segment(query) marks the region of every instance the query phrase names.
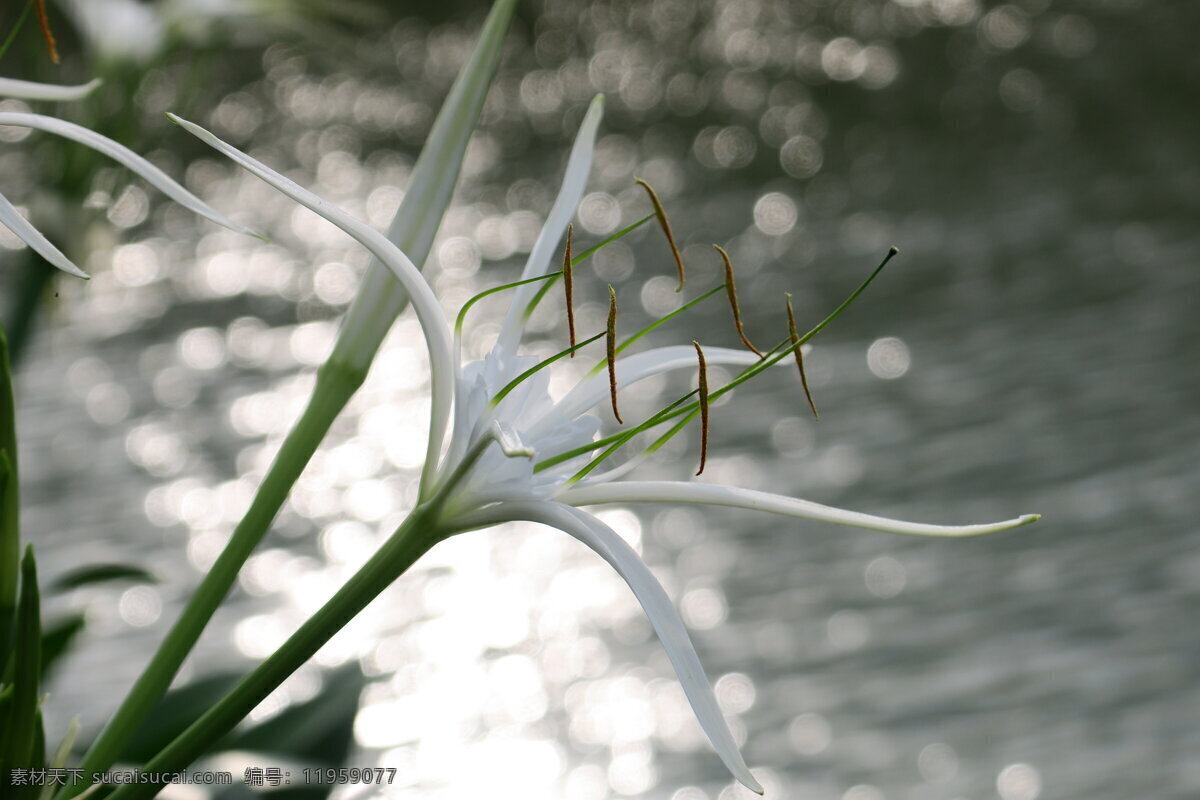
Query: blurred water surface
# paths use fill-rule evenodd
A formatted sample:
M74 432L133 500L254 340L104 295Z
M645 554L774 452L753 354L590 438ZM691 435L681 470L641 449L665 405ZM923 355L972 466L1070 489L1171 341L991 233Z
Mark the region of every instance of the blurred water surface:
M792 291L801 323L818 321L896 244L903 254L854 309L818 338L808 368L822 420L812 421L792 372L766 376L716 408L706 480L760 488L895 517L954 523L1042 512L1038 526L973 541L923 541L728 511L612 507L601 516L641 550L679 604L723 704L770 798L841 799L1193 798L1200 794L1199 532L1196 519L1200 373L1196 370L1200 119L1186 94L1200 76L1194 4L1113 1L656 2L548 3L524 10L427 272L451 314L473 293L515 276L552 200L567 144L593 92L607 93L607 116L576 240L591 242L649 210L633 176L649 178L666 200L696 294L720 279L712 240L733 253L749 335L761 344L783 336L783 292ZM160 585L80 590L59 605L87 609L92 626L51 687L50 726L59 732L75 712L94 727L116 703L229 533L309 387L367 259L333 228L199 150L156 120L183 100L179 71L148 71L134 96L164 162L173 165L206 200L272 236L269 246L196 224L115 172L96 179L114 205L82 230L91 283L64 281L19 377L26 523L49 577L91 561L131 560L159 574ZM320 690L323 668L360 658L372 677L356 722L359 762L400 770L386 798L742 798L709 750L651 630L622 582L575 541L536 526L510 526L442 543L255 714L261 719ZM479 10L446 20L435 11L362 35L360 49L342 61L303 45L273 44L199 121L382 228L398 204L416 151L480 21ZM347 577L412 505L427 414L424 356L416 323L406 316L186 669L188 677L262 658ZM671 260L659 234L648 227L603 251L577 277L581 331L602 326L608 282L617 287L627 328L677 307ZM661 330L658 343L735 343L726 309L715 303ZM644 475L684 479L696 469L697 431L640 469ZM534 320L536 353L563 346L563 314L549 302ZM685 374L628 392L627 407L645 413L692 378ZM482 354L496 331L499 302L480 311L466 346ZM33 168L4 157L16 183Z

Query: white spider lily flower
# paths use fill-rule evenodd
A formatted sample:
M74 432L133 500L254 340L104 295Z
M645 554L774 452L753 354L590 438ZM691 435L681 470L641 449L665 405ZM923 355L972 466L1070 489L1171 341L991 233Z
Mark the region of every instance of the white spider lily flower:
M557 401L549 393L548 361L518 354L525 312L535 288L531 282L518 286L494 350L480 360L460 366L457 335L452 335L430 286L409 259L379 233L194 124L172 117L179 124L288 196L321 215L359 241L391 269L409 293L427 340L432 372L433 414L420 500L436 527L432 540L505 522L527 520L555 527L580 540L612 565L633 590L664 646L695 713L718 755L736 779L759 794L763 790L750 772L727 725L680 616L660 584L637 553L609 527L579 507L599 504L651 502L729 506L897 533L933 536L971 536L1013 528L1037 520L1036 514L987 525L946 526L899 521L763 492L688 482L618 480L629 465L588 477L579 468L587 464L604 422L592 410L608 396L610 385L602 376L589 375ZM523 281L545 275L584 190L602 107L598 97L585 117L571 153L561 189L522 274ZM619 358L614 365L617 382L622 386L672 370L696 365L693 347L667 346ZM759 356L744 350L707 349L707 363L751 367L761 363ZM448 444L442 443L451 406L454 417Z
M109 157L127 167L182 206L230 230L262 238L260 234L229 219L205 203L147 160L120 144L82 126L53 117L25 112L0 111L0 125L29 128L55 134L85 145ZM0 223L6 226L32 249L54 266L68 273L85 279L90 277L25 219L6 197L0 192ZM63 86L0 78L0 97L40 100L73 100L82 98L100 84L99 79L77 86Z

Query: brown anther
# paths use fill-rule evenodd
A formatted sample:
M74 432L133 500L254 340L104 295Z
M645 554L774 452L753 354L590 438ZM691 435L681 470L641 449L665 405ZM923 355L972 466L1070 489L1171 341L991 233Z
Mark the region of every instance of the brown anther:
M702 426L700 464L696 475L702 474L706 464L709 429L709 391L708 387L706 361L701 347L697 341L692 340L698 357L698 391Z
M802 384L803 390L815 419L819 420L819 414L808 386L801 347L798 343L800 338L797 329L790 294L787 294L787 310L789 330L789 335Z
M685 271L682 258L663 207L656 193L649 183L640 178L635 178L635 182L643 187L647 193L654 209L655 215L666 238L677 266L678 278L678 285L675 292L683 291L685 282Z
M53 63L58 64L60 60L56 45L56 41L51 29L44 0L36 0L36 7L41 31L49 52L50 57Z
M712 245L720 255L724 264L726 293L730 304L737 332L742 343L750 350L760 357L764 357L762 352L750 342L744 332L736 291L732 264L728 253L716 243Z
M566 309L569 333L569 345L574 348L576 344L575 320L573 304L572 240L573 226L568 224L566 234L566 245L564 255L562 271L564 284ZM569 356L574 359L575 354L573 349Z
M616 316L617 310L615 289L609 284L610 303L607 324L606 349L606 357L609 380L612 409L618 423L623 424L618 408L615 358L616 352Z

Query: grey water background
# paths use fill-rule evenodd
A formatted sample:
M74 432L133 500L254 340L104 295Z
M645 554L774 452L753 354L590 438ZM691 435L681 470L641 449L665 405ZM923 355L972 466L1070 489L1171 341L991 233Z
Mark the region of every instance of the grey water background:
M1200 63L1189 38L1199 15L1185 2L697 3L550 5L522 10L437 257L449 277L438 286L462 297L516 274L531 223L547 210L570 137L594 91L607 93L606 119L580 227L591 238L647 211L631 177L644 174L662 191L697 288L719 279L709 240L733 252L749 335L761 344L782 336L782 292L792 291L802 325L831 309L894 243L903 253L857 305L818 339L809 366L821 420L811 421L793 373L771 375L715 410L709 478L887 515L953 524L1041 512L1037 526L968 541L916 540L737 512L637 509L644 552L682 606L703 660L772 798L1189 798L1200 796L1200 675L1196 339L1200 120L1191 101ZM204 90L186 89L178 64L150 70L136 87L137 136L215 205L269 231L276 242L267 252L197 225L106 172L113 212L93 211L73 252L112 254L89 287L60 280L19 378L26 528L50 577L89 561L132 560L162 576L156 587L94 589L59 602L89 611L90 631L50 688L52 731L77 712L94 728L151 652L229 521L205 506L245 491L281 403L301 395L312 354L297 339L328 334L365 259L340 239L306 237L303 221L156 119L176 107L368 216L385 214L481 17L467 5L316 42L253 40ZM469 746L498 735L552 743L546 797L740 798L696 731L653 703L674 681L660 647L638 614L597 609L573 632L544 625L479 648L478 663L533 666L540 712L494 712L514 686L489 682L479 718L459 732L458 769L482 771L493 796L537 796L520 773L489 777ZM393 500L381 516L347 487L304 487L265 545L276 561L262 562L218 617L187 673L252 664L245 619L297 621L270 574L272 562L322 568L346 519L376 531L403 507L406 485L384 461L365 476ZM632 320L671 308L672 264L657 233L645 229L601 255L581 315L595 321L607 281L615 285ZM466 580L439 594L441 562L382 600L399 630L356 652L381 652L448 606L479 617L496 599ZM481 559L491 587L519 576L530 620L552 614L552 579L496 536L455 544L454 557ZM358 757L419 775L385 796L455 797L452 783L421 772L419 737L389 736L376 719ZM734 344L726 309L714 303L657 340ZM589 696L641 721L641 732L605 733L571 687L614 679ZM696 433L644 470L682 479L695 470ZM565 678L551 651L579 640L605 655ZM349 460L366 427L345 423L333 434ZM539 335L558 343L559 319L548 312ZM377 656L367 670L386 677L401 667ZM361 420L380 393L367 392L350 417ZM586 569L590 555L571 549L564 563ZM7 160L7 175L34 169Z

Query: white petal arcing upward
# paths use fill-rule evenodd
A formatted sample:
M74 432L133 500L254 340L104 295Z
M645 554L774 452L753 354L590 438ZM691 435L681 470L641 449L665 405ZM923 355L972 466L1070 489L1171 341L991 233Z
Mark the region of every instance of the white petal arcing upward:
M841 509L807 501L760 491L708 484L665 481L645 481L579 486L563 492L558 499L573 506L637 502L682 503L733 507L825 521L837 524L901 534L941 537L966 537L998 532L1022 526L1040 519L1040 515L1031 514L996 523L955 526L918 523L897 520Z
M425 335L431 366L431 386L432 404L429 441L422 476L422 487L431 489L453 399L455 368L449 326L439 302L419 270L403 252L378 231L217 137L206 129L172 114L167 114L170 119L288 197L334 224L359 242L394 273L410 296L412 304Z
M597 130L603 114L603 95L597 95L590 105L576 137L559 192L543 227L532 249L521 276L522 280L543 275L548 271L553 252L564 235L567 225L578 208L590 171ZM526 285L518 288L515 292L494 351L504 362L515 355L522 331L522 316L528 303L538 289L538 285Z
M629 585L650 620L677 674L695 714L718 755L736 779L760 795L764 791L748 768L726 723L683 622L666 592L636 551L609 527L590 515L559 503L528 501L513 501L489 508L461 520L464 529L511 521L527 520L558 528L584 543L609 563Z

